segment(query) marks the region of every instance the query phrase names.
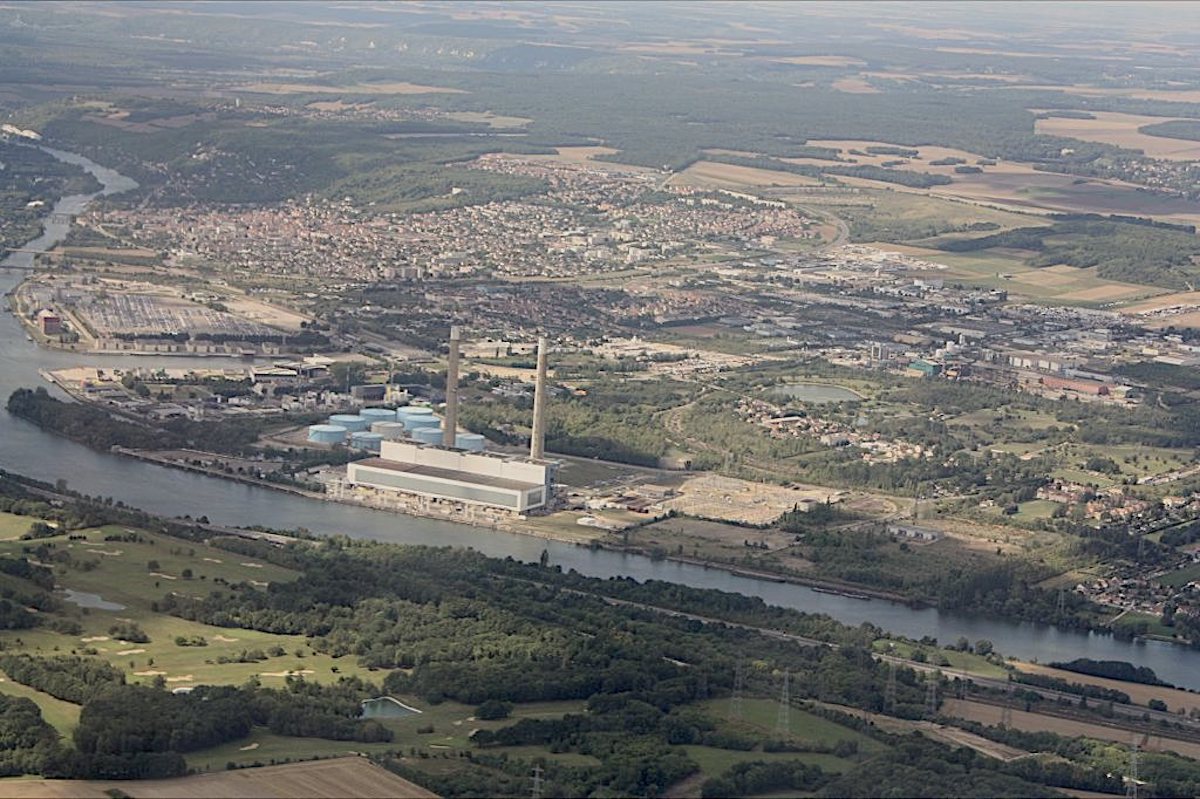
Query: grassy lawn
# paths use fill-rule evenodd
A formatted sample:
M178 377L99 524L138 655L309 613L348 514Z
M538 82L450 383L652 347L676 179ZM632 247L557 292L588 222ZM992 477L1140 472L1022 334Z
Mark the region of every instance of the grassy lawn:
M926 652L929 662L933 663L935 659L934 654L940 655L950 663L948 667L991 678L1004 678L1008 673L1003 667L990 662L984 657L973 653L942 649L932 650L928 647L922 647L907 643L885 639L879 639L874 642L873 647L876 652L888 653L905 658L911 658L914 651L919 649Z
M1163 584L1173 588L1179 588L1188 583L1196 580L1200 580L1200 563L1196 563L1181 569L1169 573L1162 576L1159 581Z
M841 741L852 741L858 744L860 753L871 754L885 750L884 745L858 732L792 706L789 712L789 729L786 738L799 743L819 744L832 746ZM742 719L725 721L722 726L731 730L777 737L778 702L770 699L744 699ZM698 703L700 707L714 720L727 718L729 707L729 699L719 699Z
M1141 622L1145 622L1147 626L1146 632L1150 635L1155 635L1170 638L1176 636L1176 630L1162 624L1160 616L1135 612L1125 614L1115 622L1115 626L1124 627L1131 627Z
M87 649L125 671L129 682L148 682L161 674L171 687L200 683L239 684L256 675L267 685L282 684L289 670L318 681L332 681L343 675L357 675L378 682L379 677L358 666L354 657L335 658L310 651L303 636L279 635L248 630L210 626L154 612L152 604L171 591L202 597L215 588L215 578L236 582L252 580L263 584L294 579L297 573L212 547L142 532L143 542L104 541L105 534L126 534L125 528L111 527L86 532L86 541L55 537L36 542L0 541L0 554L19 555L23 546L44 544L68 551L76 560L95 563L91 571L55 564L55 580L63 587L100 595L104 599L126 606L121 610L88 609L64 602L61 615L82 625L81 635L71 637L45 628L0 632L0 642L6 649L43 655L81 653ZM108 629L122 619L136 622L151 639L149 643L137 644L114 640ZM260 661L219 663L221 659L238 661L244 651L261 650L264 654L276 647L285 653ZM176 636L204 638L208 645L182 647L175 644ZM193 580L183 579L183 569L192 569ZM159 565L153 574L148 565L152 559Z
M1050 518L1055 510L1059 508L1061 504L1048 500L1032 500L1019 504L1016 517L1024 521L1030 521Z
M221 770L228 761L241 765L290 758L294 760L341 755L349 751L373 753L416 750L430 752L475 749L468 738L476 729L496 729L510 725L522 718L559 718L565 714L583 712L585 703L581 701L545 702L516 705L509 719L486 722L473 719L474 707L448 701L433 705L405 696L399 699L423 713L404 717L376 719L395 733L392 742L367 744L312 738L297 738L275 735L263 729L256 729L246 738L190 754L187 758L189 766L201 770ZM575 754L553 755L540 746L492 748L488 752L508 752L511 756L552 758L568 765L594 765L597 761L589 757ZM418 732L431 726L433 732Z
M41 520L34 517L18 515L5 512L0 512L0 539L10 539L17 538L29 531L30 528L33 523Z
M35 702L41 710L43 718L60 732L63 737L69 739L78 724L81 707L15 682L5 676L0 682L0 693L10 696L28 698Z

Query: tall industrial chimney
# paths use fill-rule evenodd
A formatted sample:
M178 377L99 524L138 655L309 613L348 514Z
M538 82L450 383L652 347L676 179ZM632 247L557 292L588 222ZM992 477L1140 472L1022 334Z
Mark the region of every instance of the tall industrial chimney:
M535 459L542 459L544 455L546 392L548 345L546 337L540 337L538 341L536 378L530 456Z
M459 326L452 326L450 330L448 365L446 384L446 403L443 424L443 445L447 447L454 447L456 443L459 384L459 347L461 332Z

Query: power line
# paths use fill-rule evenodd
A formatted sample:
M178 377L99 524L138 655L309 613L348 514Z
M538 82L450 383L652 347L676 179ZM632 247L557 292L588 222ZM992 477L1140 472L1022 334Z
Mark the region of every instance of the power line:
M927 688L927 695L926 699L927 707L927 715L931 718L936 717L938 710L938 681L937 672L927 672L927 678L926 682Z
M895 660L888 660L889 672L885 690L884 702L885 712L891 715L895 715L897 700L897 685L896 672L897 668Z
M532 799L541 799L542 795L543 781L542 779L543 771L540 765L535 765L533 769L532 780L532 791L531 793Z
M779 702L776 725L778 734L782 737L786 737L790 735L790 671L785 669L784 673Z
M743 716L743 696L745 675L744 674L744 665L740 656L736 662L733 689L729 711L729 718L732 720L740 720Z

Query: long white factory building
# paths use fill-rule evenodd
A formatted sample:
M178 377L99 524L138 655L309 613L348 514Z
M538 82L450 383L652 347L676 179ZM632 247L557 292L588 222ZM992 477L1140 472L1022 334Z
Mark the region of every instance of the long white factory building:
M344 486L357 500L414 512L452 515L462 511L474 516L522 514L552 505L559 462L543 459L545 426L547 341L539 339L532 440L529 457L472 452L454 448L458 398L459 332L455 328L451 333L443 446L407 441L382 441L379 457L348 463Z
M383 490L392 490L470 504L502 508L519 514L543 507L552 496L555 463L490 453L475 453L401 441L384 441L381 446L380 457L349 463L347 480L354 485Z

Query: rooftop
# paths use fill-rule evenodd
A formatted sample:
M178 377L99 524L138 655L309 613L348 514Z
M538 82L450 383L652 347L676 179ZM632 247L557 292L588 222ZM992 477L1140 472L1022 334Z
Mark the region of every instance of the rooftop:
M416 464L407 464L380 458L370 458L360 461L356 461L357 465L397 472L404 472L422 476L455 481L477 485L512 490L528 490L542 487L541 484L480 475L469 472Z

